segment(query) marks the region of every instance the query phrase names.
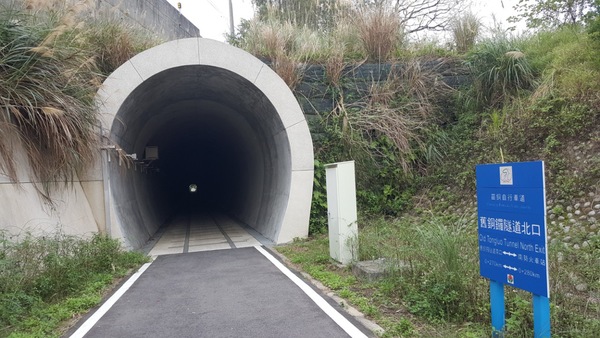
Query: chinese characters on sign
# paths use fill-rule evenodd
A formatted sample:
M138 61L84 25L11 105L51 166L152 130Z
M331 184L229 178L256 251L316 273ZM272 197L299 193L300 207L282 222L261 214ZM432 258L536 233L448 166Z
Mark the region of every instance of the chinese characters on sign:
M478 165L476 169L477 181L479 247L480 259L480 271L482 276L504 284L508 284L542 296L549 297L548 276L548 262L546 246L545 191L543 169L543 162L526 162L524 163L513 163Z

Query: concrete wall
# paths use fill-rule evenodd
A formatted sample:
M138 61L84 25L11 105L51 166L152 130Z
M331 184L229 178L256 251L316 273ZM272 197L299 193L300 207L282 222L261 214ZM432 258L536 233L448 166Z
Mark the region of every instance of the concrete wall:
M305 118L291 91L277 75L259 60L244 51L216 41L205 39L185 39L166 43L139 54L123 65L107 78L97 96L103 129L110 130L110 141L121 146L128 153L141 154L151 138L168 146L173 138L177 138L186 132L186 126L201 119L203 125L213 125L215 129L238 139L236 147L242 150L235 156L243 156L238 173L248 179L237 188L246 196L239 204L233 203L231 212L245 223L276 243L283 243L307 235L312 193L313 167L313 155L312 142ZM103 180L110 180L108 199L110 214L108 220L113 236L123 238L128 246L137 248L150 237L167 215L158 213L150 223L145 215L169 205L168 201L149 201L144 189L154 190L151 176L144 182L137 171L119 169L114 160ZM227 144L229 139L215 139L211 142ZM191 132L202 134L209 131L200 129ZM190 153L181 153L181 158L189 157ZM97 174L95 180L100 183L101 175Z
M25 155L25 151L17 135L9 130L3 130L2 137L7 138L1 141L11 143L14 157L16 161L19 184L12 183L6 175L0 173L0 230L6 230L10 236L21 236L28 233L35 235L46 235L55 233L59 231L69 234L86 236L98 232L98 225L87 197L82 187L85 183L76 176L73 182L66 186L62 183L58 183L56 187L51 190L51 202L45 200L38 191L40 185L31 173L29 163Z
M61 8L66 4L68 6L77 3L83 3L77 9L83 17L92 17L100 19L112 19L120 21L128 25L133 25L146 31L152 36L166 41L183 38L196 37L200 36L199 29L196 27L175 8L165 0L58 0L38 1L16 0L0 0L0 5L5 6L18 8L23 7L34 13L39 10L43 10L49 7L54 8Z
M97 17L118 19L128 23L134 24L148 31L149 33L166 40L170 40L200 36L199 29L196 27L175 8L165 0L94 0L96 4L92 14Z

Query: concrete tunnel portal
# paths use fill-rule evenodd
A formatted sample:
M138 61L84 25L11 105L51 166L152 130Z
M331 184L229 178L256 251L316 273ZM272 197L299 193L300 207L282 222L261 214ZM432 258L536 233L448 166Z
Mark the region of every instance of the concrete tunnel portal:
M141 53L116 70L105 82L98 96L103 122L109 142L121 148L128 154L136 154L140 170L126 170L116 161L109 161L105 156L105 185L109 191L105 196L107 225L113 237L121 237L130 248L139 248L170 218L182 212L215 211L224 213L255 230L275 243L283 243L307 235L312 191L313 165L312 142L304 116L294 96L282 80L264 63L243 51L225 44L201 38L193 38L169 42ZM157 149L157 158L148 154ZM189 192L192 184L197 188L195 192Z

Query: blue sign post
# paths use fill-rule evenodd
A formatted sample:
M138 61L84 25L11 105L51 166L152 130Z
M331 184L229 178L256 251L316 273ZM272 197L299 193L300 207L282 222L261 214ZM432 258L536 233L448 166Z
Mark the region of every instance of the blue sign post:
M534 338L550 337L549 298L549 291L546 214L544 162L531 162L477 165L476 169L478 210L478 226L480 265L480 275L490 279L490 289L493 337L502 337L504 329L504 285L507 284L533 293L534 317Z

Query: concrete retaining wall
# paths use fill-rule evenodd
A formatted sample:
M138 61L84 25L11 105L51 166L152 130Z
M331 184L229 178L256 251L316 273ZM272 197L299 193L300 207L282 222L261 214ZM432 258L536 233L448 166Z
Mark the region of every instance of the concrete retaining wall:
M62 8L65 4L68 6L77 3L81 3L85 6L77 7L83 17L92 17L100 19L112 19L121 21L126 24L136 26L148 32L151 36L155 36L159 39L168 41L183 38L196 37L200 37L199 29L196 27L175 8L165 0L64 0L44 1L10 0L0 0L0 5L7 7L18 8L22 7L34 13L49 7L54 8Z
M160 38L168 40L200 36L199 29L196 27L176 9L165 0L95 0L96 6L92 15L108 18L118 19L128 23L134 24L146 30L150 33Z

